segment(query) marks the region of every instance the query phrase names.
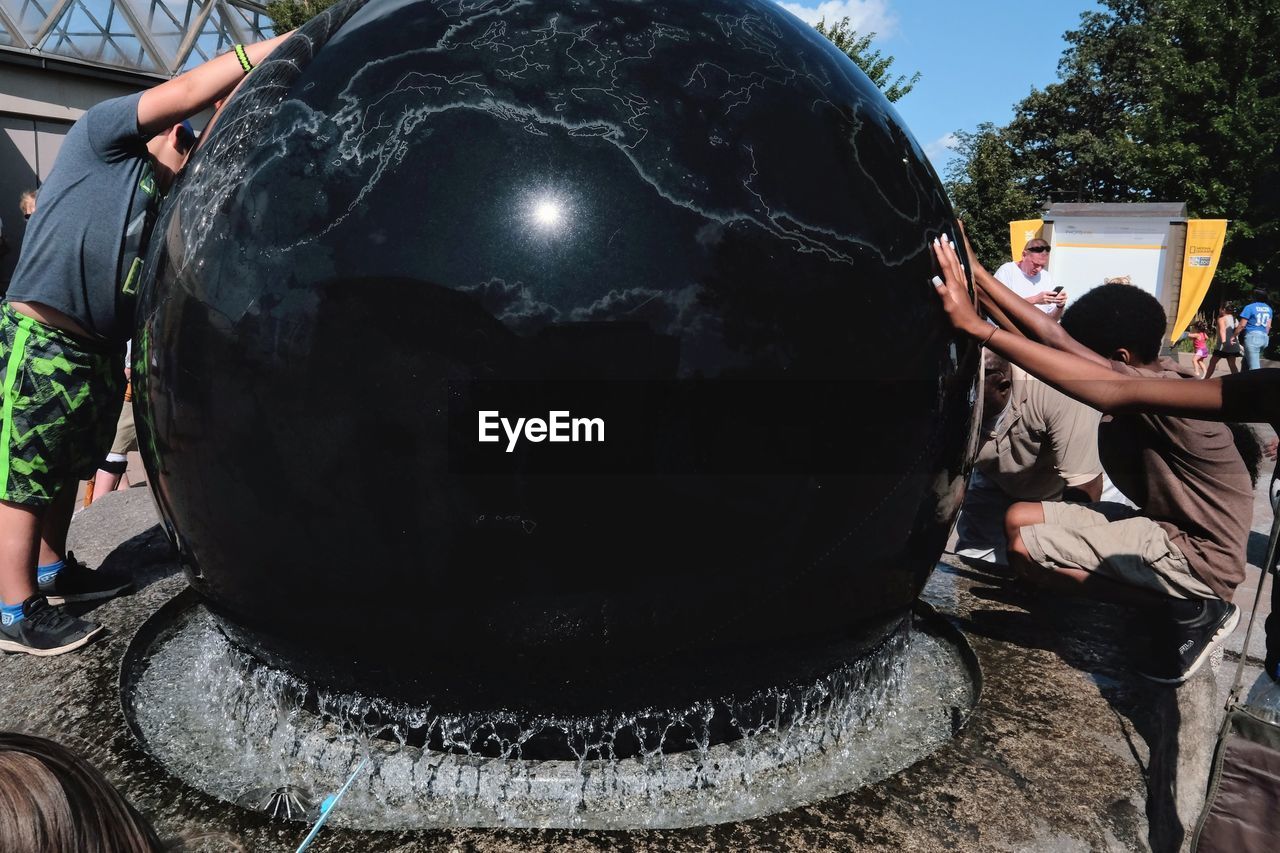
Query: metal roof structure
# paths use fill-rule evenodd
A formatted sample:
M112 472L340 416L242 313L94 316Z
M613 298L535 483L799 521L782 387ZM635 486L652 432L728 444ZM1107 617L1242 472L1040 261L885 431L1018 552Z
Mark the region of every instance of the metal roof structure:
M249 43L275 35L263 4L249 0L0 0L0 51L11 59L64 60L93 67L167 78L198 65L239 43Z

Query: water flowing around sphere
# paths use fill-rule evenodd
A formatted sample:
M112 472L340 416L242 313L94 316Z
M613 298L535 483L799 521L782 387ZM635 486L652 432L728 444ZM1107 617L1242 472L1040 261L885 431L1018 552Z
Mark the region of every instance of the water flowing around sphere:
M149 476L192 583L239 647L316 685L451 709L589 715L605 709L672 707L814 678L896 630L935 563L952 519L971 417L974 350L954 344L930 287L926 237L953 230L952 212L936 175L890 105L852 63L803 22L766 0L423 2L346 2L312 21L244 82L203 139L156 229L141 301L137 400ZM510 437L498 418L549 421ZM480 441L486 416L497 441Z

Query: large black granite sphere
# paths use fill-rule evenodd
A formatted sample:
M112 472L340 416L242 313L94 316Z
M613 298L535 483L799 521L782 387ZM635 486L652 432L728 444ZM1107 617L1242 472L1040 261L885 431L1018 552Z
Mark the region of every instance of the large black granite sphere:
M244 82L202 140L157 226L139 309L138 405L150 477L193 584L244 648L319 685L453 708L522 708L555 713L679 703L797 678L885 635L911 606L944 545L969 431L974 354L950 335L931 287L927 238L953 229L952 211L934 170L882 94L824 38L769 0L617 0L469 2L376 0L343 3L308 24Z

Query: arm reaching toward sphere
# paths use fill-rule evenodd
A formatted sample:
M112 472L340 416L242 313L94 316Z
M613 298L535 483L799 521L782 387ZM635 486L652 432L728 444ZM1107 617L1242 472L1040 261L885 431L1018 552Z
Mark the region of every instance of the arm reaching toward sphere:
M943 274L932 283L955 330L969 335L1069 396L1107 413L1140 411L1217 421L1239 421L1280 423L1280 369L1257 370L1210 380L1150 379L1115 372L1108 360L1085 348L1042 313L1043 323L1029 314L1036 311L973 264L981 294L999 306L1027 337L986 323L973 308L955 246L945 237L934 240L931 246Z
M160 133L206 108L232 91L247 73L234 51L219 56L183 74L144 92L138 104L138 128L145 135ZM275 48L292 35L292 31L274 38L248 45L243 48L249 62L255 66L266 60Z
M971 247L962 223L959 229L965 242L965 248L980 299L986 304L993 305L1000 309L1015 326L1011 331L1017 331L1031 339L1047 346L1067 352L1109 368L1109 361L1080 344L1065 331L1058 321L1059 313L1050 315L1040 310L1014 292L993 276L981 265Z

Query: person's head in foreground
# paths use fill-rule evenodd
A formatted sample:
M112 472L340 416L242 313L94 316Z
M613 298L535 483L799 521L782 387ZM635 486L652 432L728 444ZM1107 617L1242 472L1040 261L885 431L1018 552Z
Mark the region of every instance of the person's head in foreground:
M9 853L154 853L164 849L152 827L92 765L54 741L29 735L0 732L0 850Z
M1127 284L1106 284L1095 288L1076 300L1061 318L1061 326L1074 339L1099 355L1135 367L1155 368L1166 327L1166 314L1155 297L1138 287Z
M162 191L167 191L185 165L196 142L196 137L189 121L185 121L173 125L166 130L153 136L145 143L152 160L158 183Z

